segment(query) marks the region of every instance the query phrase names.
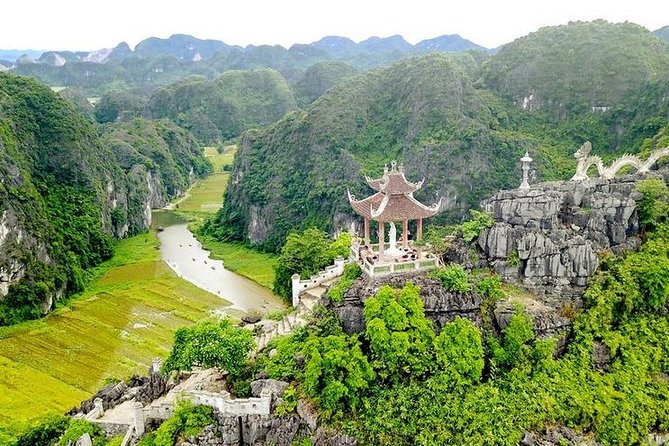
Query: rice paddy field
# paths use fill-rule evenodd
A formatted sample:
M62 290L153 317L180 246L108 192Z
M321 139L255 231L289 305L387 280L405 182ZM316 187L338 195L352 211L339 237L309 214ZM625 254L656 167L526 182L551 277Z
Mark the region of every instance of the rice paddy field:
M205 148L205 156L209 159L213 166L214 170L210 176L199 181L190 189L188 194L185 198L174 205L174 208L180 212L203 217L215 213L222 206L223 195L229 180L230 172L225 170L225 166L230 166L234 159L234 155L237 149L235 145L225 146L222 154L212 147Z
M113 258L91 272L91 281L87 290L45 318L0 329L0 441L33 421L51 413L64 413L100 389L109 378L123 379L135 374L145 374L153 359L166 356L171 346L173 333L179 327L225 312L228 302L181 279L160 259L159 242L154 231L118 242ZM220 208L229 177L225 167L232 164L237 146L227 146L221 154L214 148L207 148L205 153L214 166L214 173L193 186L186 197L171 206L179 215L191 221L194 228ZM205 248L212 251L212 256L224 261L226 268L270 288L273 282L276 256L255 251L239 244L225 243L199 236ZM157 222L161 225L170 225L171 221Z
M155 233L147 233L119 242L114 258L93 271L93 281L86 291L72 302L41 320L0 328L0 405L0 445L3 432L15 431L29 422L52 412L63 413L94 393L110 378L126 378L136 373L145 374L153 359L166 356L171 346L173 333L177 328L211 316L225 309L227 302L179 278L159 259L158 240Z

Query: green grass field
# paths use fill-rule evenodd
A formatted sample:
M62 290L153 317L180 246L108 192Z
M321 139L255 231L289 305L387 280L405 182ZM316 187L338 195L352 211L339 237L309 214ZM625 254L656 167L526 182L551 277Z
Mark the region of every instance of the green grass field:
M51 412L63 413L99 389L108 377L126 378L135 373L144 374L154 358L165 356L170 348L174 331L179 327L207 317L227 306L227 302L179 278L159 259L158 242L155 232L130 238L119 243L114 258L93 271L94 280L87 290L66 307L57 310L46 318L0 329L0 425L12 431L31 421Z
M213 174L201 180L190 189L187 197L177 203L174 208L180 212L190 214L197 216L206 216L214 213L222 206L223 195L228 183L230 174L224 170L224 166L232 164L237 147L232 145L225 147L223 154L218 153L216 149L210 147L205 149L205 155L210 161L214 168Z
M248 278L272 290L275 275L274 268L278 257L273 254L257 251L241 244L221 242L212 238L199 234L198 239L202 244L205 249L211 251L211 257L223 261L226 269Z

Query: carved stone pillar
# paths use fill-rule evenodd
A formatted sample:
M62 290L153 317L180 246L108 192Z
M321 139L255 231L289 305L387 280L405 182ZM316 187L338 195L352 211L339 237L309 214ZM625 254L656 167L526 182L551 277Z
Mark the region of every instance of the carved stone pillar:
M408 221L406 218L403 222L403 246L404 248L408 248L408 239L409 235L408 226Z
M380 221L378 221L378 235L379 245L378 252L379 262L383 262L384 260L384 249L385 237L384 233L385 231L385 227L384 222Z

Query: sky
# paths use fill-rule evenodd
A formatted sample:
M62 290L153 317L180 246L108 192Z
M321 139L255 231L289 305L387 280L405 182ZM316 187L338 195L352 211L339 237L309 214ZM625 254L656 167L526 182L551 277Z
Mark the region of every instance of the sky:
M9 0L3 2L0 19L0 49L79 50L85 51L113 47L125 40L132 48L143 39L152 36L166 38L173 34L189 34L199 38L215 39L238 45L278 44L287 47L295 43L310 43L328 35L346 36L357 42L372 36L384 37L399 34L413 44L425 39L447 34L456 34L488 48L497 47L545 26L564 24L577 20L605 19L612 22L630 21L654 30L669 24L669 2L665 0L484 0L332 0L325 2L318 0L182 0L178 2L171 0Z

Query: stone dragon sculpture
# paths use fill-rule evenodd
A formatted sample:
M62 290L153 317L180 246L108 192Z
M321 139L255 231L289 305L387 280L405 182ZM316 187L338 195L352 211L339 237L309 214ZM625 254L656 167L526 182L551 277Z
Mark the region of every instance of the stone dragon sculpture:
M652 165L653 165L661 158L669 155L669 147L667 147L653 151L646 160L642 160L636 156L632 155L626 154L616 160L608 167L604 165L602 159L598 156L590 156L590 152L592 148L591 142L587 141L573 154L578 162L575 175L572 177L572 181L584 181L589 179L587 172L592 165L596 166L600 177L607 179L612 179L619 170L626 166L632 166L640 173L647 173Z

